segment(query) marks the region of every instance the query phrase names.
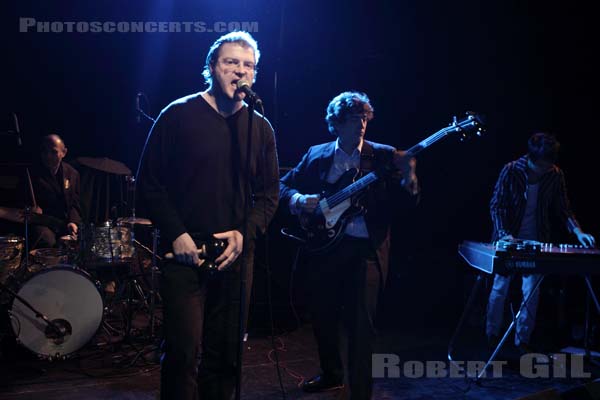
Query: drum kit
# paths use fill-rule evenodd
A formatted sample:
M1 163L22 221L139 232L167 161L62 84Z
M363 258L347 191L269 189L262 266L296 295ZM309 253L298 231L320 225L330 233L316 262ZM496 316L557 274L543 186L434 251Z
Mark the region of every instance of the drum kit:
M0 236L0 308L8 312L10 330L16 341L42 359L52 360L68 358L76 354L102 331L125 339L132 335L133 306L141 304L146 315L146 338L155 340L156 303L159 299L155 282L158 269L157 265L158 229L154 228L150 220L130 217L95 225L81 226L77 236L63 236L58 241L58 248L35 248L27 253L28 246L26 238L17 236ZM145 242L136 238L136 231L146 238ZM120 309L115 318L114 309Z

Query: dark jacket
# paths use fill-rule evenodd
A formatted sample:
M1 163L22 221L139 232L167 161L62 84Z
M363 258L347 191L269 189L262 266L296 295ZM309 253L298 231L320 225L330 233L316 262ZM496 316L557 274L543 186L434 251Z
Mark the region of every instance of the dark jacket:
M38 164L33 166L30 171L31 181L36 203L42 210L43 214L52 216L64 221L65 225L62 229L66 229L66 224L72 222L76 224L81 224L80 192L80 175L74 168L67 163L63 161L60 166L56 175L54 177L48 169ZM24 205L34 205L33 200L26 174L20 184L21 197Z
M398 176L392 176L387 179L378 180L367 189L363 204L366 209L365 219L370 239L376 251L383 278L385 282L389 268L390 232L392 217L394 213L394 200L403 190L400 185ZM327 183L326 179L334 158L335 146L335 141L310 147L298 165L287 173L280 181L280 201L286 208L289 203L290 199L295 193L308 194L321 193ZM361 152L361 165L372 164L371 169L376 169L391 164L394 148L390 146L365 140ZM373 162L364 162L365 159Z

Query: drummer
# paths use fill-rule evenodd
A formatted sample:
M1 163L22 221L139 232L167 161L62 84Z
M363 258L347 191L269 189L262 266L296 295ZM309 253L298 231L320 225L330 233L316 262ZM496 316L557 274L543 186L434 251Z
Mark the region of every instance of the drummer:
M42 138L40 145L39 160L34 163L30 172L31 180L31 186L26 175L20 184L20 194L24 206L30 206L33 213L49 218L32 218L31 235L32 243L31 248L41 248L56 247L58 238L65 235L76 236L81 222L80 189L80 177L78 172L70 165L63 160L67 153L67 148L58 134L50 134ZM36 225L36 220L43 221Z

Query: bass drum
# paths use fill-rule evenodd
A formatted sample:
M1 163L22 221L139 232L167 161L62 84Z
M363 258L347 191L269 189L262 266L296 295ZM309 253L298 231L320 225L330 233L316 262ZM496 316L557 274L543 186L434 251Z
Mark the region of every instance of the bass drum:
M22 237L12 236L0 236L0 284L6 283L9 277L15 273L19 268L21 264L21 259L23 250L24 240Z
M86 272L76 267L65 264L59 264L39 271L26 281L17 292L18 296L27 302L35 309L47 317L53 324L53 328L15 297L10 310L13 331L19 343L44 359L63 359L82 348L91 340L98 330L102 322L103 314L103 299L97 286Z

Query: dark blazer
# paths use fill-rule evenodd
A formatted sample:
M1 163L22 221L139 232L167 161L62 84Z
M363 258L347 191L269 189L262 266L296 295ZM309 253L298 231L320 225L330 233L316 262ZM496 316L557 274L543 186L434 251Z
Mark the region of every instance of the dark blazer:
M400 187L398 174L388 178L379 180L371 185L367 191L363 203L366 208L365 219L370 238L376 251L384 282L386 278L389 267L390 237L390 226L394 209L394 200L402 191L409 195ZM335 141L310 147L298 165L280 179L280 203L288 209L290 199L295 193L308 194L320 194L327 183L326 180L333 161L335 148ZM361 152L361 166L371 164L369 169L375 169L391 163L394 150L391 146L365 140Z
M65 222L65 229L67 223L74 222L72 223L81 224L80 191L80 176L77 170L76 170L63 160L55 178L48 169L40 165L34 165L30 172L35 199L38 206L42 208L43 214L55 217ZM27 177L25 177L21 185L22 197L25 205L33 205L31 194L28 187Z

